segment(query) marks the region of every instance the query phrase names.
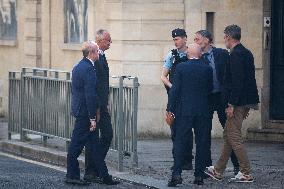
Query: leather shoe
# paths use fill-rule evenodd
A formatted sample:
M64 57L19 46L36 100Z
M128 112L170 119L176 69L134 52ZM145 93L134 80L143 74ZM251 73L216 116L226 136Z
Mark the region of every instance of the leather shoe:
M192 183L199 185L203 185L204 184L203 179L202 177L195 177L194 182Z
M175 175L177 176L172 176L171 180L169 180L168 185L168 187L176 187L178 183L179 184L182 184L182 179L180 175Z
M101 179L98 177L94 175L84 175L83 179L88 182L99 183L101 182Z
M87 181L80 179L76 179L66 178L65 181L65 183L69 184L78 185L90 185L91 183Z
M116 185L120 183L121 182L112 179L112 176L108 175L110 176L108 176L104 178L103 178L101 183L103 184L110 185Z

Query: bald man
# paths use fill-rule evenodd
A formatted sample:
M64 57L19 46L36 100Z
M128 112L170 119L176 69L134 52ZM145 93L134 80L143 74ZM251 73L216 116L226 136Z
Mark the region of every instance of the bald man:
M98 108L97 85L97 77L95 68L94 63L99 57L98 50L98 45L91 41L87 41L89 42L84 42L82 47L83 59L73 68L72 73L72 115L76 118L74 128L72 135L71 140L68 151L67 158L67 171L65 183L69 184L82 185L86 185L90 184L90 182L80 179L80 173L79 164L77 158L78 158L87 142L89 140L93 148L92 153L93 161L97 164L98 173L104 184L111 185L118 184L112 178L109 174L104 159L102 155L101 148L99 141L99 132L97 128Z
M169 187L174 187L178 184L182 184L181 172L182 174L182 166L185 160L184 154L186 154L187 146L190 140L192 140L192 134L191 130L194 129L196 147L195 170L194 175L195 177L194 184L201 185L203 184L203 180L205 167L205 158L208 141L208 134L210 131L210 121L208 97L212 90L213 86L213 73L212 68L200 60L201 54L201 49L199 45L195 44L190 44L188 47L188 52L187 54L189 61L179 64L176 68L176 73L172 87L170 91L167 109L167 113L173 113L175 118L176 134L176 138L173 145L174 153L174 165L171 178L168 184Z

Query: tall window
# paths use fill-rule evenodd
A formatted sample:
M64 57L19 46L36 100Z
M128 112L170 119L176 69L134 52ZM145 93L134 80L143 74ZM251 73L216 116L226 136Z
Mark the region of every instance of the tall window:
M88 25L88 16L87 12L88 8L88 0L64 0L64 4L65 24L65 29L64 42L67 43L80 43L87 40L88 36L87 37Z
M16 10L16 0L0 0L0 40L15 40L17 35L17 29Z
M212 34L213 40L214 38L214 12L206 12L206 30L207 30Z

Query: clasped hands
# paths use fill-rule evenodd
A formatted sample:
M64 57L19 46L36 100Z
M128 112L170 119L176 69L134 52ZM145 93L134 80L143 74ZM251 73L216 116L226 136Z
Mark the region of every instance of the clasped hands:
M94 119L90 119L90 124L91 122L90 126L90 130L91 132L95 131L97 123L100 121L100 109L98 109L96 113L96 118Z

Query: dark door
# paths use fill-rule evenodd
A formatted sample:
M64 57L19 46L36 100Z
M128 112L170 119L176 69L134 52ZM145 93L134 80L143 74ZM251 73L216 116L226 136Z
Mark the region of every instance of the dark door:
M271 14L272 12L271 23L272 38L271 45L271 68L270 89L270 118L276 120L284 120L284 57L283 55L284 49L284 2L283 0L272 0L272 9Z

